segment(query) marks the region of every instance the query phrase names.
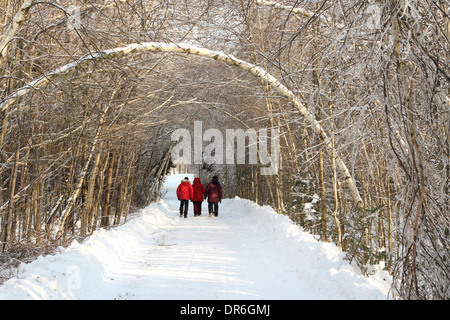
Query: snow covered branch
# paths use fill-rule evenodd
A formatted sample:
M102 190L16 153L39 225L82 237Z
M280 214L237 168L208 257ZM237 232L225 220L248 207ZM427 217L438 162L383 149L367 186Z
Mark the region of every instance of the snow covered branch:
M332 23L331 19L323 15L320 15L315 12L309 11L305 9L301 8L297 8L289 6L282 5L278 3L273 1L257 0L255 2L255 3L262 6L271 7L284 10L287 10L295 14L299 14L303 15L307 17L316 17L327 24L329 27Z
M3 37L0 43L0 66L5 60L6 54L9 44L14 37L21 24L25 21L27 13L33 4L34 0L25 0L22 6L17 13L14 18L11 24L8 28Z

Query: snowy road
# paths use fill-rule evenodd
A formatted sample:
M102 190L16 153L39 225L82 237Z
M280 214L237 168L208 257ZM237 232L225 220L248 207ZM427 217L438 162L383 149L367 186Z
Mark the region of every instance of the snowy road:
M320 242L297 226L293 225L288 218L277 214L270 207L261 207L247 200L237 199L224 199L219 210L219 217L209 218L206 213L206 203L203 204L203 216L193 217L191 204L188 219L179 218L178 205L174 190L183 176L175 175L168 178L165 186L167 191L163 201L142 210L125 224L107 231L101 229L82 243L75 243L52 256L41 257L32 263L21 266L19 276L6 282L0 289L0 299L114 299L215 300L268 299L279 300L302 299L387 299L390 278L383 271L369 279L363 277L343 259L343 254L332 244Z
M167 228L154 239L159 247L150 249L145 256L143 269L145 269L141 276L130 283L125 297L135 298L168 299L275 299L306 298L301 288L302 284L301 278L296 271L286 266L271 246L266 244L269 239L247 235L255 234L239 217L238 207L229 201L224 201L219 218L210 218L205 215L186 219L182 218L178 223Z

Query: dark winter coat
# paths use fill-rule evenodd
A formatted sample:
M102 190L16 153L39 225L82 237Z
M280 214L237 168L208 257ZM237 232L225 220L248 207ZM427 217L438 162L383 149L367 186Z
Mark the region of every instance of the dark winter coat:
M191 200L193 197L193 188L189 181L190 180L183 179L177 189L176 193L179 200Z
M218 178L214 177L212 181L207 186L205 192L205 200L207 196L208 198L208 202L211 203L217 203L221 201L222 197L222 188L218 180Z
M194 180L193 187L193 196L192 201L197 201L202 202L205 191L205 189L199 178L195 178Z

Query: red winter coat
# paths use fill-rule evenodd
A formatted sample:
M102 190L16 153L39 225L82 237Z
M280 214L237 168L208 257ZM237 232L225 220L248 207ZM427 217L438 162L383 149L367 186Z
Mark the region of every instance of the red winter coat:
M176 192L177 194L178 199L183 200L191 200L193 197L193 188L189 181L190 180L182 180L180 185L178 187Z
M222 188L218 180L219 179L213 179L212 182L207 185L205 192L205 198L208 197L208 202L212 202L216 203L222 200Z
M201 184L200 178L196 178L194 179L193 188L193 196L192 201L197 201L202 202L203 200L203 196L205 192L205 188L204 188L203 184Z

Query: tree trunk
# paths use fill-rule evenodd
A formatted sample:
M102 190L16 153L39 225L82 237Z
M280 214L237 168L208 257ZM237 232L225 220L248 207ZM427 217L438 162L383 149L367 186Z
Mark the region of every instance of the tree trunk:
M19 163L20 146L17 144L14 163L12 170L9 187L9 199L10 197L8 209L6 213L6 217L4 217L3 228L3 243L2 252L5 252L7 243L9 238L9 234L11 230L11 218L13 213L15 200L15 188Z
M103 140L99 145L98 151L97 151L92 170L89 177L87 194L81 215L81 224L80 235L85 236L87 231L88 223L90 215L93 209L94 199L95 182L96 182L99 169L100 161L102 152Z
M322 241L327 242L327 225L326 204L326 191L324 177L324 168L323 153L321 150L319 153L319 165L320 171L319 176L320 180L321 196L321 217Z
M111 208L111 194L112 184L114 169L116 154L115 152L110 152L109 157L109 164L107 181L105 197L105 201L102 212L101 227L104 227L109 226L109 219Z

